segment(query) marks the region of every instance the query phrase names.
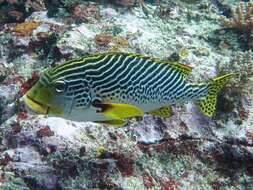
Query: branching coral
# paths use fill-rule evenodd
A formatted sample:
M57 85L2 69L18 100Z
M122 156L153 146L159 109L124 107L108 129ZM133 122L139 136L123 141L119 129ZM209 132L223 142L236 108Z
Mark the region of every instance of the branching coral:
M248 2L248 3L244 5L240 4L233 10L232 11L232 18L228 19L229 18L222 17L222 23L225 28L233 29L233 30L237 31L246 35L247 44L249 48L253 48L253 4L252 2Z

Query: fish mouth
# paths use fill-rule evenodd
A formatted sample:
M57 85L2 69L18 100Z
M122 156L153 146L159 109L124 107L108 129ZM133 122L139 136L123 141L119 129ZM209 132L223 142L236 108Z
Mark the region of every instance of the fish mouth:
M29 108L39 113L39 114L43 114L47 115L49 113L50 109L50 107L36 100L27 94L25 94L23 98L24 100L24 101Z

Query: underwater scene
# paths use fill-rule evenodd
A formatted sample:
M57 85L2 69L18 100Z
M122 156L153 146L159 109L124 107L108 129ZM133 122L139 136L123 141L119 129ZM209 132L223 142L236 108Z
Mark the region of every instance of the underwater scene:
M249 0L56 0L0 0L0 190L174 190L253 190L253 1Z

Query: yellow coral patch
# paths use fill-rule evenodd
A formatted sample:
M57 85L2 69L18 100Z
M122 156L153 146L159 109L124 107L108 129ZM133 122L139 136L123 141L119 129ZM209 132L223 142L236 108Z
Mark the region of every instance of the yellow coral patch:
M41 23L40 22L30 21L28 22L21 23L16 25L16 27L14 27L11 31L16 33L19 34L19 35L24 37L25 36L29 36L31 35L33 30L37 28Z

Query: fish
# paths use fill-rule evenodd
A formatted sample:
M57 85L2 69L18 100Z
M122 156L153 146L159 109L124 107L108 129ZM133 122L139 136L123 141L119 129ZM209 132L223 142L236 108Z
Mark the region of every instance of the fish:
M38 81L22 98L28 108L39 114L60 117L74 121L84 122L88 121L101 123L118 126L124 125L126 119L137 117L141 117L145 114L150 114L164 118L169 117L172 113L171 105L190 101L194 101L201 112L208 117L213 117L217 102L217 96L219 92L229 81L235 74L231 73L212 79L206 82L195 84L186 81L192 70L192 67L173 61L160 60L160 59L133 53L117 52L106 52L108 53L93 54L77 58L43 71Z

